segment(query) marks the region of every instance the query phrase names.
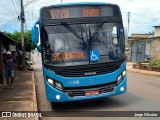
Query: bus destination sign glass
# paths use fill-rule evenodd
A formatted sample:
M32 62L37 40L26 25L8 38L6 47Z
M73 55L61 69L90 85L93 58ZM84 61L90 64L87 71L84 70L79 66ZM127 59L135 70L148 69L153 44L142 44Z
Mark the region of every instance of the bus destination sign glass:
M116 16L118 15L114 15L114 8L110 6L87 6L89 7L85 6L86 7L80 6L76 6L78 7L50 7L45 9L43 13L43 18L46 19L58 19L73 18L89 17L94 17L109 16Z
M72 18L73 17L72 14L74 14L70 12L74 12L68 9L51 9L50 11L50 15L52 19L57 19L68 18ZM85 9L81 10L81 15L79 16L76 17L99 17L100 15L100 11L97 7L97 9L92 8L90 9Z
M63 52L61 53L53 53L52 55L52 59L53 61L66 60L80 59L82 59L86 58L84 54L84 52Z

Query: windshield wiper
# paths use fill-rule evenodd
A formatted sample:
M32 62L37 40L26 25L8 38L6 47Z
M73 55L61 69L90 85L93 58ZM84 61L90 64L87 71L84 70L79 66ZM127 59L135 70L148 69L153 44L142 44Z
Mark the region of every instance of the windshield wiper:
M65 22L61 22L61 24L71 32L78 38L82 40L83 40L83 37L74 29Z
M101 23L97 28L93 35L89 38L89 41L91 41L96 35L102 27L106 20L104 18Z

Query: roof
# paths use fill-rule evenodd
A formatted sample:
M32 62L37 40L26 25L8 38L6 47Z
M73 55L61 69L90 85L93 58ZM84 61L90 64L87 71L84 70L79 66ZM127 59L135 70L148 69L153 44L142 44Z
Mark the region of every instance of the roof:
M4 41L2 42L7 42L13 44L20 44L20 43L11 38L4 34L5 33L0 32L0 40Z
M160 27L160 25L155 25L157 26L152 26L155 27Z
M152 40L159 39L160 41L160 36L156 37L144 38L132 37L128 37L128 41L132 42L133 41L141 41Z
M62 6L73 5L88 5L86 4L91 5L105 5L109 3L103 2L77 2L73 3L68 3L56 4L52 6L58 6L56 7L60 6L58 7Z

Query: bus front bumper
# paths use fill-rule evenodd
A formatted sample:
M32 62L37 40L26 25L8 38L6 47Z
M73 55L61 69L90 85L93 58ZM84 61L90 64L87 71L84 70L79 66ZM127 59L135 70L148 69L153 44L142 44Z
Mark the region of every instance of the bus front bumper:
M53 102L63 102L76 101L87 100L92 99L105 98L103 97L113 96L125 93L127 88L127 84L126 77L124 77L122 81L114 88L114 91L108 93L104 93L93 96L81 96L71 97L66 93L56 89L47 82L45 82L46 90L46 94L48 101Z

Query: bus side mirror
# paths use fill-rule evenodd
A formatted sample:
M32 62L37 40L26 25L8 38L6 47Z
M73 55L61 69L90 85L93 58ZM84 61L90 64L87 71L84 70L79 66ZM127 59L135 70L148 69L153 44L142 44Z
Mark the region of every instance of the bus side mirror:
M39 45L40 42L39 32L39 28L38 24L39 26L38 22L39 21L37 21L32 28L32 42L36 47L39 52L41 52L40 43Z

